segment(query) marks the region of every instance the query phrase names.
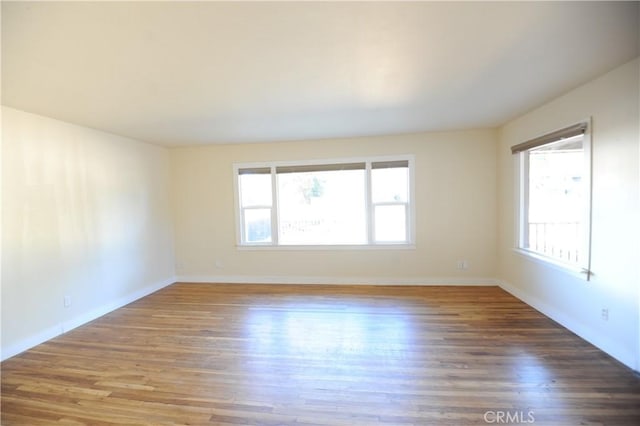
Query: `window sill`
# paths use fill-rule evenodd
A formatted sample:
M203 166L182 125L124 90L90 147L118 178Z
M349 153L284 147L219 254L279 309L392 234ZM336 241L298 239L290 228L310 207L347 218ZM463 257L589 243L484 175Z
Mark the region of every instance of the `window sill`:
M570 264L538 253L533 251L521 248L512 248L513 252L525 258L534 262L569 274L577 278L587 281L589 280L589 276L594 273L588 274L586 269L578 265Z
M244 251L264 250L271 251L318 251L367 250L415 250L416 248L415 244L406 244L385 244L351 245L236 245L237 250Z

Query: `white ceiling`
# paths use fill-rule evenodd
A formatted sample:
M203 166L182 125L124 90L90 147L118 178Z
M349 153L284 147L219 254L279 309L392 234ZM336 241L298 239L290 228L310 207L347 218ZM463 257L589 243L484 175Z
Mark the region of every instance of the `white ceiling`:
M2 104L12 107L149 142L171 146L197 144L297 140L501 126L501 124L639 55L639 3L558 2L554 3L364 2L347 3L313 2L121 2L15 3L2 1Z

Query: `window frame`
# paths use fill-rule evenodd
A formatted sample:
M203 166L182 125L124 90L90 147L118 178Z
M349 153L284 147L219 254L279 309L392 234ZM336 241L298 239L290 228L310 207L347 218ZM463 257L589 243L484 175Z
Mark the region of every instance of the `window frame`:
M592 224L591 220L592 206L592 155L591 118L577 122L585 127L582 137L583 153L583 181L584 197L581 208L583 224L579 249L584 254L579 262L571 262L525 247L529 230L528 222L529 198L529 152L537 148L560 141L563 137L554 137L557 133L562 133L563 129L555 131L534 139L532 141L549 137L551 140L532 147L528 147L513 153L514 160L515 198L515 219L514 246L513 250L517 253L542 264L581 276L588 281L593 274L591 270L591 246ZM565 129L577 126L576 124ZM517 147L513 146L512 151Z
M233 172L236 246L240 250L331 250L390 249L415 249L415 156L411 154L367 157L355 157L303 160L232 163ZM367 241L362 244L280 244L278 238L279 214L277 176L276 169L284 167L315 166L326 166L350 163L365 163L364 185L366 233ZM390 204L401 204L406 205L406 228L407 241L397 242L378 242L374 240L375 225L374 206L389 203L373 203L371 177L372 163L389 162L406 161L408 165L408 182L409 186L406 203L394 202ZM241 206L240 181L240 169L269 168L271 177L272 200L271 213L271 242L245 242L244 227L244 210L257 207L245 207Z

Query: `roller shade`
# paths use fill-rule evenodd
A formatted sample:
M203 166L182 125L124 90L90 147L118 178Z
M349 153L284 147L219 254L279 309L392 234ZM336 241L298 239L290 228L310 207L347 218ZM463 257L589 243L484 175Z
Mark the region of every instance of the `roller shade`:
M587 123L580 123L539 137L538 137L511 147L512 154L515 154L545 145L554 142L582 134L586 133Z
M264 174L268 174L272 173L270 167L260 167L258 168L242 168L238 170L238 174L241 175L247 175Z
M395 161L391 161L373 162L371 166L373 168L371 169L393 168L408 168L409 166L409 161L407 160L397 160Z
M347 163L329 164L307 165L286 166L282 166L276 167L276 173L298 173L315 172L332 171L355 170L365 170L365 163L363 162L361 163Z

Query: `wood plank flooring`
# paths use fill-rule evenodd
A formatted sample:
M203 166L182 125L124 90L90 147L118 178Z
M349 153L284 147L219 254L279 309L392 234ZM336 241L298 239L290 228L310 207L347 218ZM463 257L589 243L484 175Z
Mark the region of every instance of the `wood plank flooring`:
M501 424L570 425L640 425L640 379L632 371L497 287L422 287L215 285L177 283L2 363L1 425L105 424L258 425L456 425Z

